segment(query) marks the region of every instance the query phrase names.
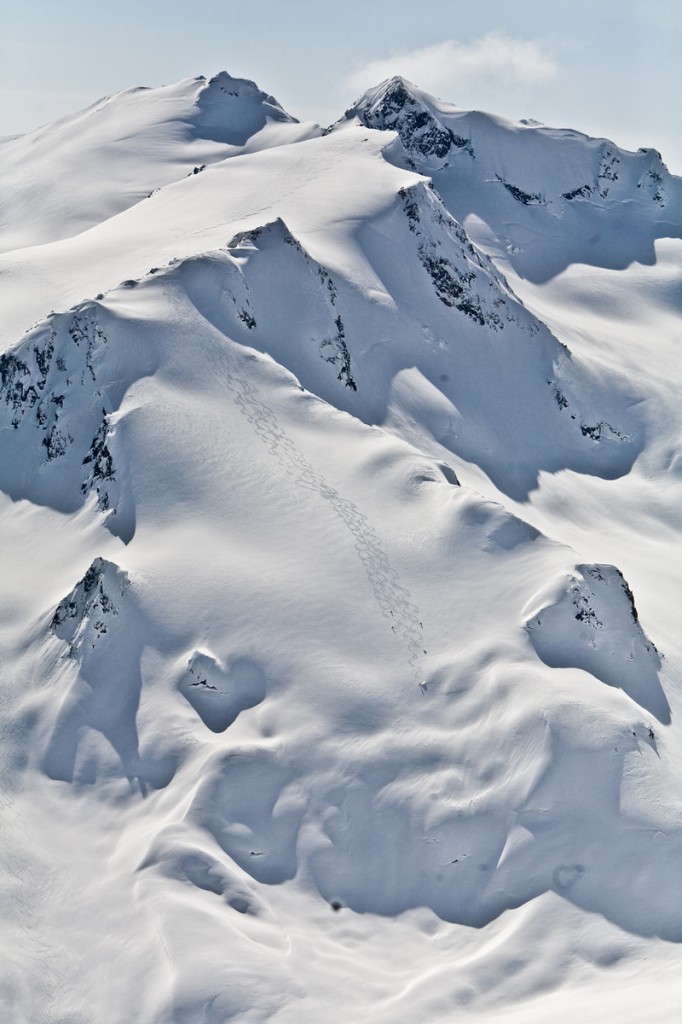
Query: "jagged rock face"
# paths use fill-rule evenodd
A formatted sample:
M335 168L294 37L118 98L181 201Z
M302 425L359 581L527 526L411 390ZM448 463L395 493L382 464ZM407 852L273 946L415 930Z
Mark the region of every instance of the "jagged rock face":
M416 162L430 168L439 166L451 152L459 150L474 158L474 152L470 139L458 134L441 122L428 107L412 93L403 79L396 77L369 93L347 112L346 117L358 116L365 125L375 129L397 131L406 153Z
M117 451L116 429L112 420L130 383L152 370L156 356L150 349L133 351L123 340L110 346L109 329L105 330L106 311L96 302L85 302L69 313L53 314L0 357L0 432L4 437L8 457L0 468L0 479L9 492L71 512L94 492L98 508L108 515L111 531L125 537L130 533L129 510L121 509L121 486L126 470Z
M54 316L36 329L18 346L0 356L0 408L4 427L20 432L24 438L30 433L38 438L46 464L64 457L77 442L75 436L76 430L71 424L75 396L79 391L92 393L92 385L98 385L98 373L105 358L107 339L99 324L96 304L85 304L73 313ZM97 414L90 419L96 421Z
M445 306L456 309L479 325L495 331L503 330L505 322L520 324L518 299L510 294L507 283L491 262L474 246L464 230L445 209L436 193L421 184L400 191L410 229L419 240L418 249L419 260L432 281L437 296ZM443 239L439 236L445 233L458 247L457 260L444 253ZM540 326L522 313L521 318L529 334L538 333Z
M116 475L114 461L109 442L111 430L105 410L102 409L103 417L100 427L91 444L90 449L83 459L83 466L88 467L87 475L81 486L81 491L84 495L94 490L97 495L97 504L99 509L104 512L109 512L114 506L115 500L112 496L112 484L116 484Z
M50 631L60 639L68 643L70 655L85 657L110 630L113 618L119 615L124 596L129 586L127 574L121 571L118 566L102 558L96 558L82 579L78 581L71 593L60 602L55 611L50 624Z
M530 121L515 123L483 113L462 110L429 96L403 79L395 78L369 91L347 112L344 123L356 118L367 127L397 131L401 147L385 149L387 158L429 175L448 209L461 224L472 214L492 231L516 270L531 280L543 281L574 261L624 267L634 260L651 262L654 238L676 233L682 204L682 189L653 148L628 153L606 140L596 140L569 129L552 129ZM594 231L595 210L606 217L599 232Z

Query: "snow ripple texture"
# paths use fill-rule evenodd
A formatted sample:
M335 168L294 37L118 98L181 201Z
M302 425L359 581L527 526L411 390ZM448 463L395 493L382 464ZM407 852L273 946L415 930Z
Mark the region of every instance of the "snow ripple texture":
M409 670L422 689L426 686L419 665L424 654L420 611L412 600L410 592L401 582L367 517L352 503L326 482L283 430L271 408L259 399L255 386L242 378L233 376L223 371L220 376L235 398L235 403L272 454L299 486L316 493L324 500L330 503L335 513L353 535L356 550L383 615L391 621L393 633L407 646Z

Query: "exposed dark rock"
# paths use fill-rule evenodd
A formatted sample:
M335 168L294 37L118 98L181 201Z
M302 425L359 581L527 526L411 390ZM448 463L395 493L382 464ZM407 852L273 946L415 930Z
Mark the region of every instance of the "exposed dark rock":
M392 130L397 131L406 153L419 157L444 159L453 148L467 152L473 159L474 151L470 140L455 133L441 123L415 96L410 93L402 79L396 78L390 82L380 99L375 104L356 107L347 112L346 117L357 115L367 127L382 130Z
M587 199L594 191L594 186L587 184L585 184L562 194L563 198L570 201L577 199Z
M624 441L628 441L629 437L605 421L601 420L594 426L581 423L580 428L583 436L589 437L593 440L598 442L607 439L616 439Z
M103 485L110 481L114 482L115 476L112 456L107 443L109 426L105 411L103 408L103 419L99 429L92 442L89 450L83 460L83 465L92 466L88 476L81 486L81 491L84 495L95 487L98 498L98 506L101 511L108 511L110 507L110 495L108 489Z
M541 193L529 193L517 186L504 180L498 175L496 175L497 179L502 183L507 191L519 202L525 205L546 205L546 201Z
M332 305L335 305L337 294L337 290L333 282L329 273L322 267L318 268L318 274L321 279L326 285L329 293L329 297Z
M322 350L331 346L335 351L332 355L322 355L327 362L340 366L337 378L353 391L357 391L357 386L353 378L351 370L351 357L346 343L344 326L340 313L334 321L337 331L336 336L330 339L325 338L321 345Z
M256 321L252 314L243 308L239 311L238 316L241 321L245 323L248 329L253 329L257 326Z

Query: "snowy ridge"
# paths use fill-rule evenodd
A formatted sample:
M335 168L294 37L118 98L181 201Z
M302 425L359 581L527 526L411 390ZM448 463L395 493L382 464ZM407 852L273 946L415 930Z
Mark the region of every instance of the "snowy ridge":
M624 267L634 260L651 261L655 237L678 237L682 206L682 183L670 174L656 149L641 149L636 153L624 151L608 140L594 139L572 130L548 128L535 122L513 122L477 111L464 111L429 95L398 76L365 93L333 129L339 130L350 121L380 130L396 130L401 143L400 151L386 149L387 156L430 176L449 210L464 224L471 215L490 226L498 247L522 276L542 282L576 260L599 265Z
M0 292L11 308L0 366L0 515L6 540L0 640L0 896L6 909L0 1004L17 1023L264 1024L410 1024L467 1018L530 1024L599 1019L676 1021L682 927L680 773L679 510L679 186L652 152L627 155L606 141L457 110L398 78L373 89L327 133L298 123L253 83L222 74L156 90L129 91L36 134L3 184L10 198ZM24 176L56 186L54 207L26 214ZM128 183L91 157L97 144L121 147Z
M400 77L396 77L365 93L345 115L377 130L396 130L406 152L419 170L428 173L450 167L475 171L471 161L477 160L475 174L489 185L499 184L519 204L548 206L559 214L572 202L615 203L625 198L650 207L653 216L675 197L679 202L679 191L656 149L641 149L636 153L626 152L607 140L596 140L575 131L548 128L535 122L512 122L479 112L464 111L434 98Z
M155 89L135 88L104 98L83 111L23 136L0 143L4 173L0 189L0 252L72 236L122 212L168 184L199 173L216 162L241 153L284 144L319 134L319 127L301 124L251 81L220 73L207 81L203 76Z
M106 338L123 325L119 314L104 334L97 317L105 316L106 304L83 304L73 313L59 314L4 356L2 372L7 426L18 431L7 444L31 444L32 452L14 463L25 476L7 480L14 491L54 504L54 497L39 499L43 478L34 470L57 460L81 478L70 484L66 507L75 508L81 495L95 489L100 509L116 513L115 431L109 416L118 409L127 387L152 371L160 358L157 340L142 350L131 340L138 293L163 291L177 280L202 318L231 339L270 354L314 394L370 423L408 414L422 432L450 450L481 463L504 491L517 495L532 487L540 469L568 465L576 470L611 477L625 472L638 452L640 429L636 420L597 384L538 320L525 310L488 258L482 255L428 187L420 184L399 192L382 224L365 229L362 244L393 302L378 304L310 256L281 220L237 235L223 251L199 255L120 286L127 293L123 341L110 344ZM386 235L405 254L401 267L386 264ZM402 377L417 370L423 381L403 398ZM492 439L497 449L507 449L507 465L486 454ZM109 517L110 528L128 537L132 526ZM491 360L508 368L492 380L487 370ZM94 353L105 369L95 372ZM80 438L69 424L78 419Z

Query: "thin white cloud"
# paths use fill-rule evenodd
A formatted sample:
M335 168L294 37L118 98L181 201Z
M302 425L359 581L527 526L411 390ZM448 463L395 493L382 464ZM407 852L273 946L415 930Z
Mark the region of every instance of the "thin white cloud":
M535 41L493 33L467 43L449 40L371 61L353 72L347 80L350 87L360 92L394 75L399 74L430 92L435 92L447 98L455 98L458 90L464 87L488 85L524 86L549 81L557 76L559 68L552 56Z

